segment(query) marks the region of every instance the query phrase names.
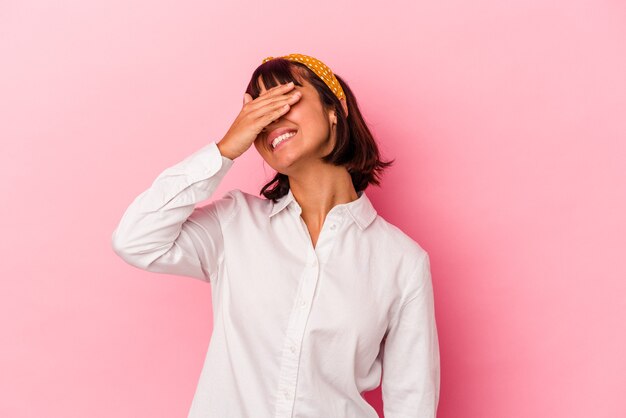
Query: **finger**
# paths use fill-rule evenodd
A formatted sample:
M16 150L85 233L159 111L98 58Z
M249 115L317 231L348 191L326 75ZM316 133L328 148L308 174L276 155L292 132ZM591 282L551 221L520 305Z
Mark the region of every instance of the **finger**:
M293 82L289 82L289 83L277 85L259 95L257 99L261 98L265 99L266 98L274 97L281 94L284 94L294 88L294 86Z
M259 116L259 121L263 127L261 132L266 132L267 126L276 120L287 114L292 108L292 104L287 103L283 104L277 103L272 110L264 113Z
M290 108L289 104L286 104L269 113L266 116L267 123L266 121L265 126L281 117L285 114L290 110Z
M273 93L277 91L283 90L287 90L294 86L294 82L287 82L289 83L279 84L262 93L262 95L272 94Z
M277 106L279 107L287 103L292 104L296 102L301 97L301 93L297 91L281 93L274 96L269 96L263 100L256 99L254 102L249 105L251 112L256 113L263 113L274 110Z
M287 110L299 100L302 95L298 92L288 95L280 96L274 100L267 102L261 106L251 111L251 116L256 119L262 118L267 114L271 114L279 109L285 105L289 106Z

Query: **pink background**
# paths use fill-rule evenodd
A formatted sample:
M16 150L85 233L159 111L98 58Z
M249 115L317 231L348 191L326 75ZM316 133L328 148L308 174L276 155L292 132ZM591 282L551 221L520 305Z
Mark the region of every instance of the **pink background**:
M0 294L0 417L183 417L187 414L211 334L210 286L194 279L147 273L124 264L111 250L110 236L126 207L161 171L213 140L220 140L240 110L245 84L263 57L299 52L320 58L349 82L386 158L398 158L383 180L383 187L367 189L380 214L417 240L431 255L442 363L440 418L626 417L626 172L626 7L622 1L492 1L295 2L105 1L3 1L0 7L0 111L2 211L2 288ZM273 173L252 147L235 165L216 193L236 187L255 194ZM380 388L367 394L367 399L381 411Z

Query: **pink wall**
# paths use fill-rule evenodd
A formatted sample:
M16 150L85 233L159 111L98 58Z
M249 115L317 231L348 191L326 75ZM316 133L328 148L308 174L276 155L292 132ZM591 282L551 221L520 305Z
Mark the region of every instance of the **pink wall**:
M265 56L299 52L319 57L351 84L385 156L398 158L380 188L367 190L380 214L419 241L431 257L442 358L440 418L626 417L626 264L626 6L618 0L522 1L337 2L323 1L308 7L297 3L133 1L6 1L0 6L0 116L2 192L2 288L0 294L0 417L184 417L189 407L211 332L210 286L193 279L147 273L128 266L111 251L110 235L127 205L163 169L224 134L240 109L244 88L252 72ZM236 187L255 194L272 173L253 148L237 162L217 193ZM368 400L380 409L380 390L368 394Z

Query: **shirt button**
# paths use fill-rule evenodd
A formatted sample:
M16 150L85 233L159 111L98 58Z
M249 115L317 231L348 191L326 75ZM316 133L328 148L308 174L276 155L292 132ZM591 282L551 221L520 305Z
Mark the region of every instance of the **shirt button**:
M306 302L305 300L301 300L300 305L301 307L305 307L306 306Z
M295 346L292 345L290 348L291 352L294 353L295 353L296 349Z
M330 228L332 230L336 229L336 224L332 224Z
M290 396L289 392L285 390L284 392L283 390L283 394L285 399L289 399L290 397Z

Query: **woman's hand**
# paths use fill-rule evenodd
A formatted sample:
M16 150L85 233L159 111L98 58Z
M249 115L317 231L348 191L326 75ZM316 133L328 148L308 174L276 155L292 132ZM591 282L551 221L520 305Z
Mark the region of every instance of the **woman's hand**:
M253 144L257 137L265 127L289 111L291 105L297 102L302 94L298 92L288 94L294 87L293 83L289 83L276 86L263 93L253 100L251 96L247 93L244 94L244 101L242 109L224 137L219 142L217 145L221 153L226 157L233 160L243 154Z

